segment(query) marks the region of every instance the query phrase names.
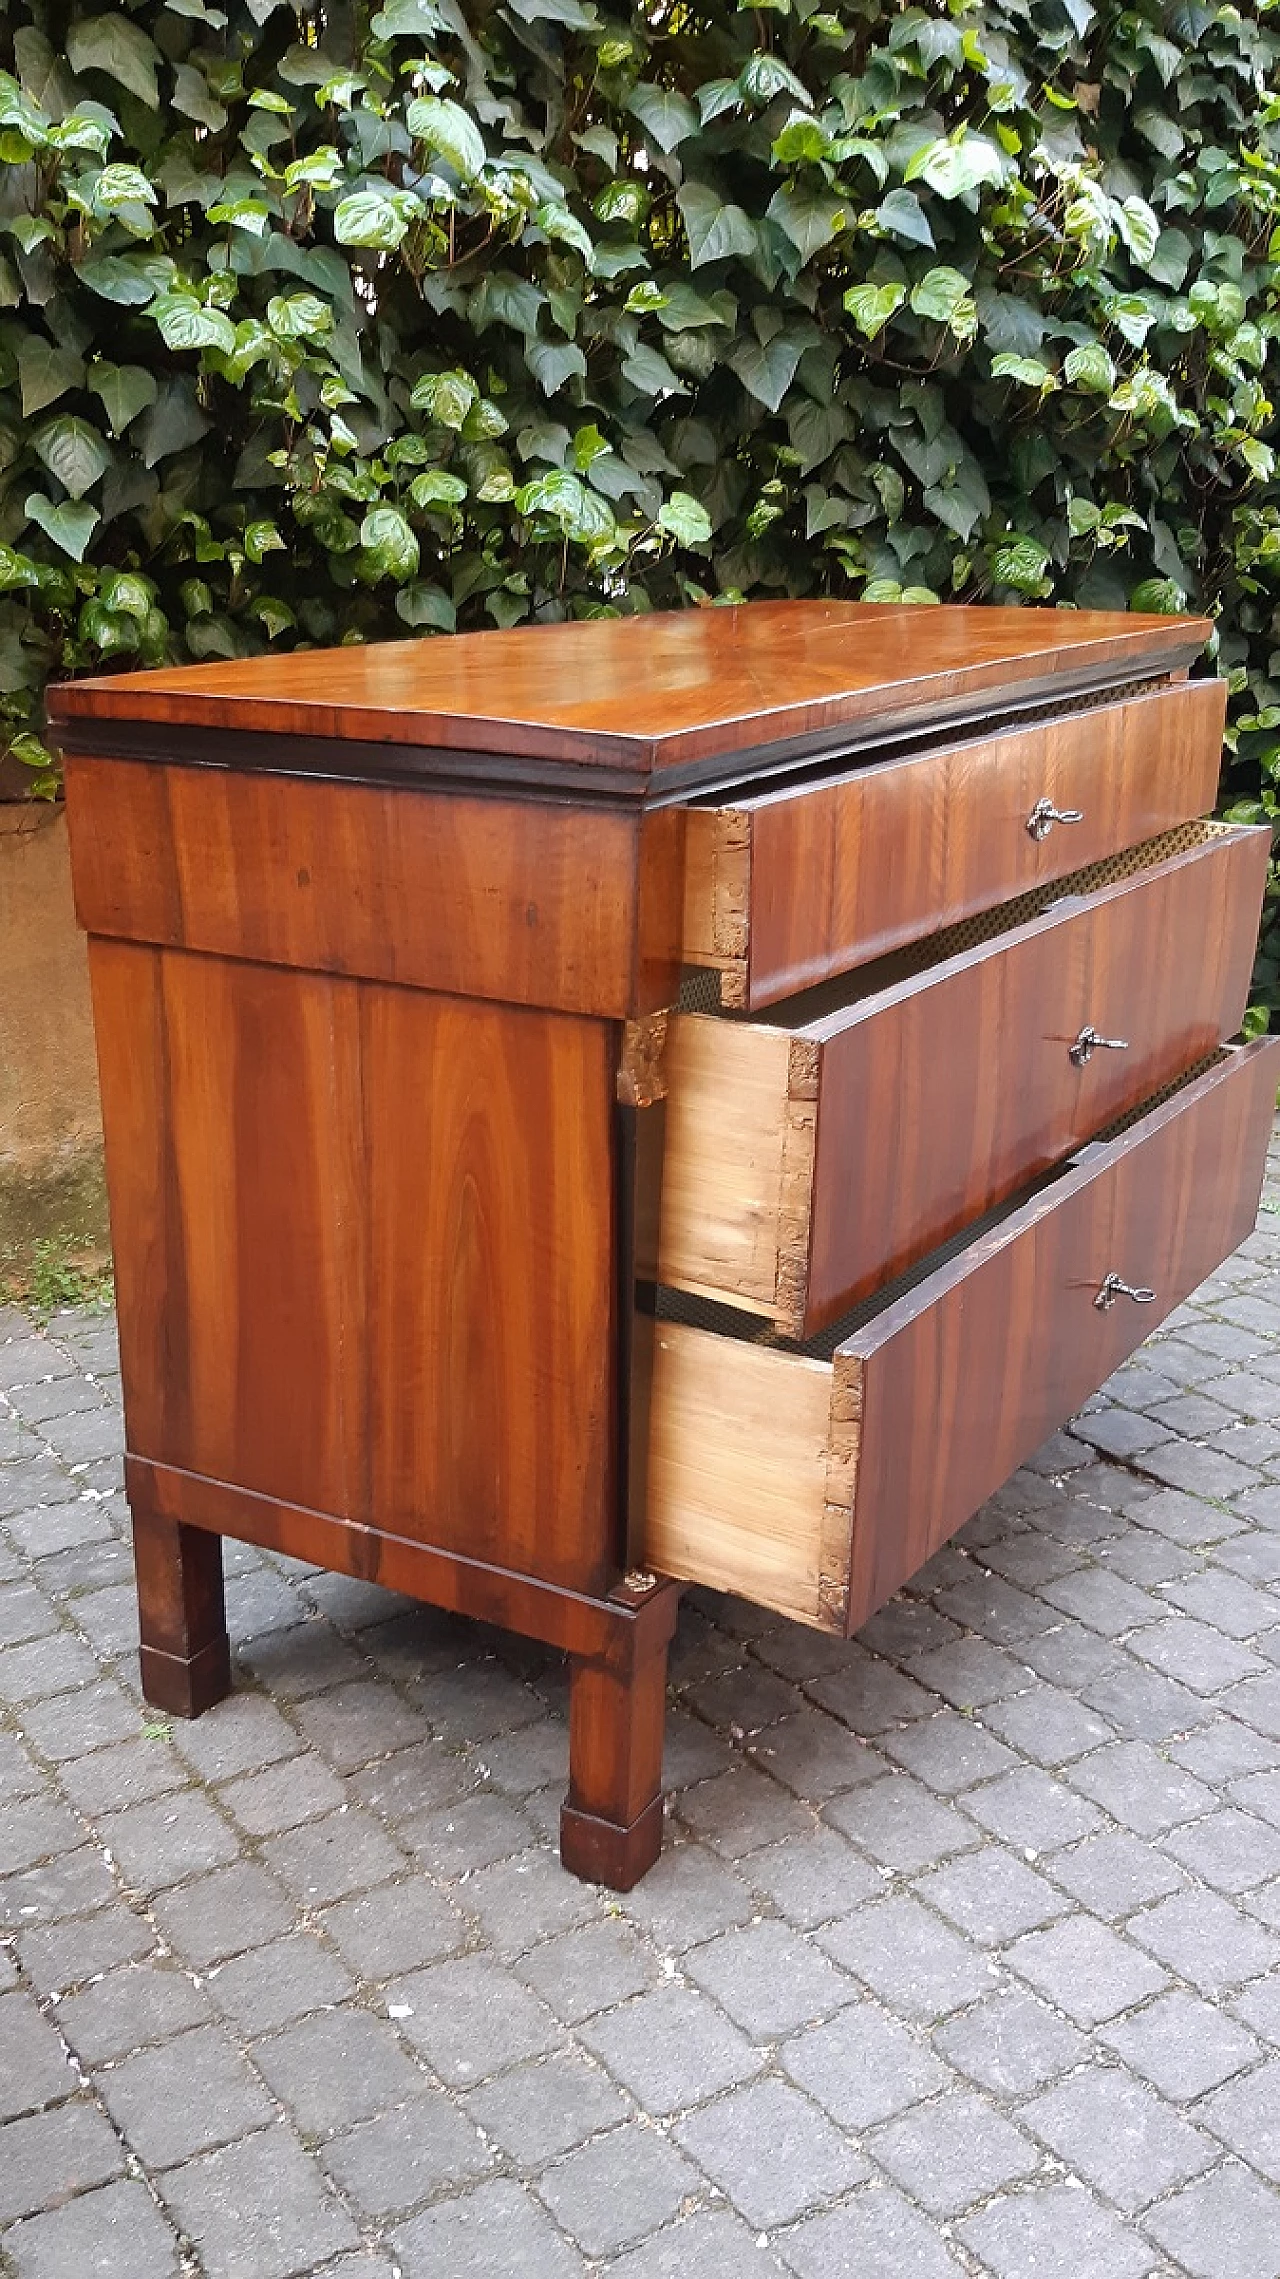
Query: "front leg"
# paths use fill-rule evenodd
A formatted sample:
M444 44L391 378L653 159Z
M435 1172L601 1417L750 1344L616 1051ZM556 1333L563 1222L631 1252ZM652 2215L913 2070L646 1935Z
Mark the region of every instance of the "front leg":
M644 1580L645 1596L623 1585L618 1625L603 1656L570 1658L570 1782L561 1817L561 1860L566 1869L583 1879L628 1891L655 1862L661 1849L663 1816L661 1782L665 1716L667 1654L678 1605L679 1587Z
M154 1706L179 1717L194 1718L226 1695L231 1687L229 1642L226 1628L221 1537L135 1508L133 1525L139 1613L141 1682L144 1698Z

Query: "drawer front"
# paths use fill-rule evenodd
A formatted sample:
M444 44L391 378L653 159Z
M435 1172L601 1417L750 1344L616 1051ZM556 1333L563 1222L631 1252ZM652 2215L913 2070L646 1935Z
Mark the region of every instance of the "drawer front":
M758 1009L982 909L1209 811L1216 796L1226 698L1225 682L1205 679L1074 713L725 806L689 809L686 857L684 956L689 964L719 967L724 1004ZM1053 823L1038 837L1028 824L1043 802L1081 820Z
M656 1569L743 1595L824 1628L853 1631L896 1591L1250 1231L1255 1216L1280 1075L1280 1041L1267 1039L1234 1051L1109 1143L1092 1145L1042 1191L874 1315L826 1360L672 1320L649 1325L654 1347L645 1558ZM1101 1306L1112 1274L1155 1295L1145 1303L1120 1293Z
M1204 824L1197 844L975 945L796 1029L683 1014L671 1024L659 1280L770 1315L786 1336L807 1337L1066 1156L1235 1034L1246 1004L1271 833Z

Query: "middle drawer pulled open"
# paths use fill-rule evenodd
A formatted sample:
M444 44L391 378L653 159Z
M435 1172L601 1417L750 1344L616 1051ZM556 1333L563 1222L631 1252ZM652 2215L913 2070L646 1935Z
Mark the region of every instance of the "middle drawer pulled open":
M771 1008L767 1022L685 1010L673 1016L667 1042L667 1108L659 1225L639 1228L639 1268L663 1283L767 1316L785 1337L806 1338L1057 1162L1237 1032L1245 1006L1270 843L1270 831L1197 821L1007 904L901 955Z

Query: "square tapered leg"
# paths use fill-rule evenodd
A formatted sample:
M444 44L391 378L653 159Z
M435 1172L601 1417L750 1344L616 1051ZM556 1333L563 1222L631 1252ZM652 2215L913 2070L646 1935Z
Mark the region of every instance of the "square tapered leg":
M135 1510L133 1520L141 1640L140 1655L142 1690L147 1702L173 1715L193 1718L225 1696L231 1689L229 1641L226 1628L221 1539L218 1535Z

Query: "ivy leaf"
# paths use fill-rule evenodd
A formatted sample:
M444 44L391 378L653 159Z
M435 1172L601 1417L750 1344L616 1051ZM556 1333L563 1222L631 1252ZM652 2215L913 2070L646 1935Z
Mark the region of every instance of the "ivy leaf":
M157 325L166 344L170 349L181 352L209 347L230 354L236 346L235 326L221 309L204 306L193 294L177 292L159 295L153 302L148 313Z
M161 53L136 23L121 13L72 22L67 27L65 45L68 63L77 76L93 70L113 79L152 110L158 109L159 100L156 73Z
M93 185L92 197L95 210L100 213L111 214L126 206L137 205L153 208L158 204L158 194L141 168L125 164L114 164L104 167Z
M544 395L554 395L572 377L585 377L587 369L586 360L581 349L574 343L554 343L531 340L525 348L525 361Z
M546 304L547 295L530 282L503 271L490 271L481 280L470 300L467 314L473 327L480 332L496 322L531 338L536 336L540 310Z
M851 315L858 330L867 338L875 338L907 297L905 286L895 282L880 286L866 284L851 288L844 293L843 302L846 311Z
M777 411L793 379L806 343L780 332L765 343L745 332L727 350L726 359L748 392L771 411Z
M845 227L848 217L847 204L826 188L793 178L775 193L767 209L768 216L776 221L800 254L802 261L807 262Z
M456 608L452 600L438 587L415 580L401 588L396 597L396 612L403 622L414 628L430 627L442 633L452 633L456 626Z
M1129 196L1116 209L1116 220L1123 240L1134 259L1142 267L1149 267L1156 252L1161 234L1159 223L1150 206L1141 197Z
M663 87L641 81L632 91L625 107L641 124L650 138L664 154L671 151L682 141L695 133L699 125L699 112L684 96Z
M971 338L976 330L977 317L976 306L970 295L969 281L959 272L944 265L929 270L911 290L910 305L915 314L944 325L962 341Z
M370 187L351 194L339 203L333 215L334 236L338 244L392 251L402 242L412 221L421 210L418 201L408 193L387 188Z
M779 57L771 53L752 55L742 69L736 83L744 96L762 109L783 92L789 93L808 108L813 109L813 99L804 84Z
M97 509L83 502L67 501L55 506L44 494L34 493L26 498L24 508L28 520L37 524L60 550L77 562L81 562L100 519Z
M882 229L911 243L919 244L932 251L935 245L933 232L916 193L900 188L887 193L875 210L875 219Z
M714 191L697 181L686 181L677 193L677 203L684 221L689 245L691 267L696 268L735 256L750 257L756 252L758 240L755 226L740 206L723 203Z
M97 431L86 420L64 414L45 424L32 436L32 446L40 460L74 500L78 500L92 487L110 463L110 451Z
M38 334L28 334L19 341L17 359L23 417L27 419L56 400L70 389L83 383L85 369L82 359L67 348L55 346Z
M1049 559L1048 550L1038 541L1026 536L1020 536L997 547L992 556L992 574L997 584L1032 598L1042 598L1051 589L1045 573Z
M486 163L487 154L482 134L465 108L450 100L428 95L409 104L405 123L410 134L447 161L464 182L474 180Z
M415 385L410 396L411 408L425 410L434 423L456 432L461 431L479 394L476 382L465 372L454 370L423 375Z
M417 574L420 558L419 541L403 511L399 507L383 505L371 509L365 516L360 528L360 544L380 575L390 577L399 585Z
M641 343L625 358L621 367L623 374L640 393L650 397L660 397L667 394L684 394L688 392L667 359L656 349Z
M204 73L190 63L181 63L176 67L173 100L174 109L211 133L218 133L226 126L228 115L224 106L213 94Z
M590 266L594 251L591 239L583 225L567 207L546 202L537 208L534 217L535 224L549 240L570 244L586 263Z
M1008 378L1023 386L1036 389L1042 393L1056 388L1059 384L1055 374L1039 360L1005 352L994 356L992 363L992 375L996 378Z
M410 486L409 495L415 507L425 510L435 507L452 507L461 504L467 496L467 484L463 479L442 469L433 469L415 478Z
M798 457L802 476L825 462L852 431L849 416L841 404L832 401L819 403L806 395L798 395L788 405L786 415L790 444Z
M1063 375L1068 384L1078 387L1085 392L1109 397L1115 385L1116 373L1112 359L1099 342L1085 343L1069 352L1063 366Z
M691 547L708 543L712 535L712 522L703 504L687 492L674 491L660 508L656 519L659 528L679 545Z
M385 0L385 4L372 19L371 28L376 38L386 41L403 37L413 38L421 42L431 41L446 29L444 20L433 0Z
M922 146L907 165L904 175L906 184L920 177L943 199L952 200L966 197L986 183L1001 183L1004 177L1006 162L995 145L982 136L965 132L959 140L939 140Z
M1187 597L1174 581L1168 578L1149 578L1136 585L1127 599L1130 610L1142 614L1179 614L1185 607Z
M271 298L267 307L267 321L273 333L281 339L300 340L314 339L333 330L333 313L330 307L316 296L303 293Z

